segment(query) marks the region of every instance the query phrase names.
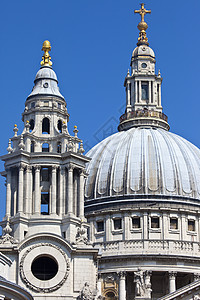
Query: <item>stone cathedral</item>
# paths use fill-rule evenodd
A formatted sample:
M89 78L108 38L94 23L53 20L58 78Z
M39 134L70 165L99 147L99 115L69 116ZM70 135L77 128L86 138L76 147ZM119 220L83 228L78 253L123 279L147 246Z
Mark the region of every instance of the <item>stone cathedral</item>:
M118 133L112 135L102 141L85 154L82 141L75 125L72 136L68 130L69 117L65 99L59 90L57 76L53 70L50 54L51 46L49 41L45 41L42 48L44 52L39 70L36 75L32 91L26 100L22 119L25 127L20 135L16 124L13 129L14 135L9 140L7 151L1 158L5 163L5 170L0 173L6 180L6 212L1 224L3 233L0 239L0 300L44 299L49 300L61 299L76 300L137 300L146 299L160 300L181 299L185 300L200 299L200 150L184 138L170 132L167 116L163 112L161 101L161 89L162 79L160 71L156 75L155 68L155 53L149 46L146 30L148 26L144 18L151 11L145 9L143 2L140 9L134 11L142 17L138 25L139 35L137 46L132 53L130 67L124 81L126 96L126 111L120 118Z

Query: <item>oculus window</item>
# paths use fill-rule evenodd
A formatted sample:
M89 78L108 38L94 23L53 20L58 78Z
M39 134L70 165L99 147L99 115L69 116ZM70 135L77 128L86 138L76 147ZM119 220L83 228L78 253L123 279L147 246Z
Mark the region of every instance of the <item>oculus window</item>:
M58 271L58 265L56 261L52 258L48 256L42 256L37 258L33 261L33 262L31 266L31 270L33 274L37 279L42 280L49 280L55 277Z

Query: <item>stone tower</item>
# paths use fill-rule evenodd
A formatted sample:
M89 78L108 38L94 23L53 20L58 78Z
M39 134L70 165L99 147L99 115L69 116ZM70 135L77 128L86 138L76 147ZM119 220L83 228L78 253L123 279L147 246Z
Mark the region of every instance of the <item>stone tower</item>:
M8 153L1 158L5 163L5 171L1 174L6 177L7 194L6 199L6 214L4 219L1 223L4 233L0 241L0 252L9 253L8 258L12 257L13 262L10 266L11 271L11 280L33 291L35 300L44 293L48 293L49 299L57 299L57 294L71 298L76 297L86 282L94 291L96 283L96 266L95 262L98 251L93 249L87 237L88 225L84 216L84 189L85 165L90 159L83 155L84 150L82 142L78 137L78 131L75 125L74 130L74 136L69 135L67 124L69 119L65 100L59 90L57 76L53 70L50 54L51 46L49 41L45 41L42 48L44 52L40 69L36 75L33 88L25 103L25 109L22 115L24 126L23 132L19 136L16 124L14 128L14 136L9 140ZM81 269L85 266L85 272Z

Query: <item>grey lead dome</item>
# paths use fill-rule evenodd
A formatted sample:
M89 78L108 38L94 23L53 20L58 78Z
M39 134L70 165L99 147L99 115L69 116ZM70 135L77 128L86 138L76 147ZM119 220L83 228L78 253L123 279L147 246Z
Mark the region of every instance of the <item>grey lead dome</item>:
M105 139L90 150L87 155L92 159L88 166L87 171L89 175L86 182L86 201L90 199L96 199L102 197L110 197L118 195L129 195L133 194L182 196L191 198L200 199L200 150L188 141L177 135L161 129L145 128L131 128L131 129L117 133Z

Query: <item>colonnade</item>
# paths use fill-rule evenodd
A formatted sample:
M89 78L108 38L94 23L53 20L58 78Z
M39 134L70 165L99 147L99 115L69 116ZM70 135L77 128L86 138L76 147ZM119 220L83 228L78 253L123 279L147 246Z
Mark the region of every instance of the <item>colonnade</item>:
M99 276L97 284L98 293L102 293L106 300L106 295L115 289L116 285L114 285L114 281L118 281L118 291L116 291L115 298L118 293L118 299L121 300L125 300L129 297L126 290L127 285L126 283L128 272L124 271L121 271L117 273L103 274L99 274ZM151 279L152 275L152 271L141 271L139 268L138 271L134 272L134 280L132 284L136 283L135 284L135 292L134 299L150 299L152 298L151 291L152 293ZM169 271L168 273L169 283L169 289L166 288L166 293L171 293L176 291L176 286L177 272L173 271ZM104 290L103 286L102 285L103 281L106 282L107 278L111 278L112 276L113 280L113 288L111 283L108 285L104 284L104 287L109 286L109 288ZM193 274L194 276L194 281L199 280L200 278L200 274Z
M49 169L51 181L50 182L49 197L50 201L49 206L49 213L55 215L75 214L78 217L84 217L84 169L78 168L74 165L70 163L62 166L54 165L45 165L44 167ZM7 182L6 205L6 216L9 217L15 215L16 213L33 214L37 215L41 213L41 194L42 190L41 181L41 170L43 166L37 165L27 165L23 163L6 169ZM76 174L77 183L75 188L74 182L75 174Z

